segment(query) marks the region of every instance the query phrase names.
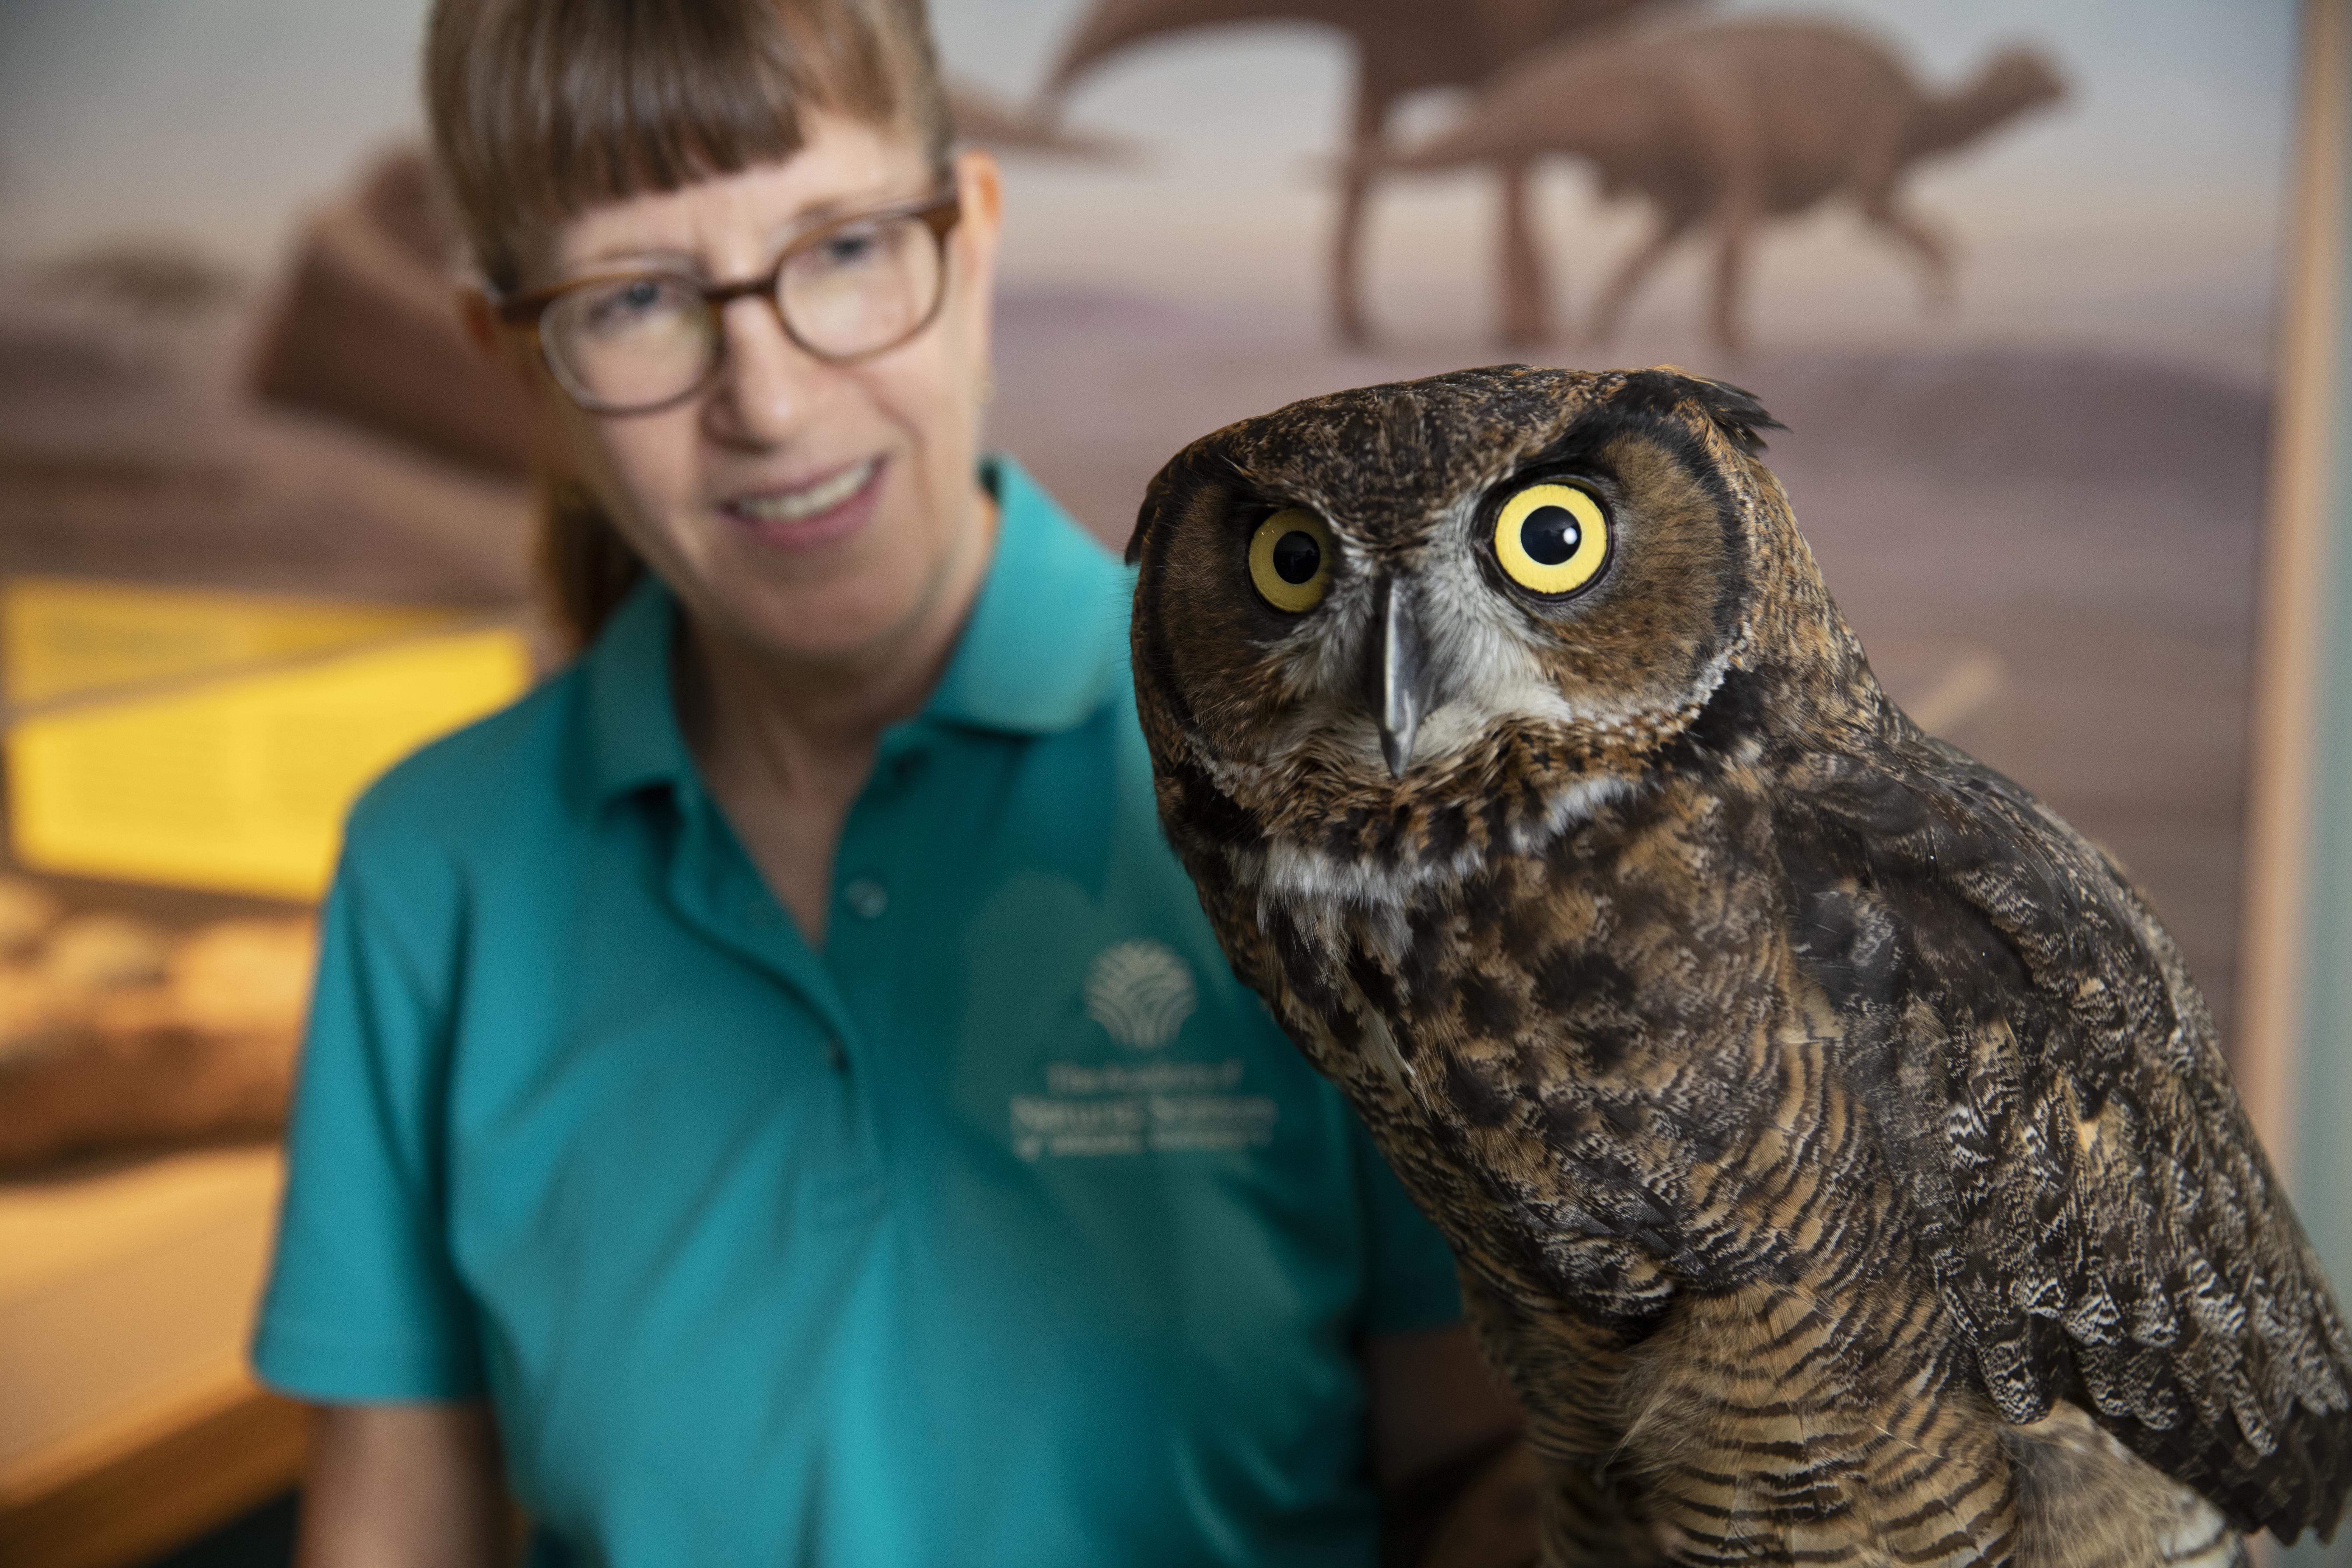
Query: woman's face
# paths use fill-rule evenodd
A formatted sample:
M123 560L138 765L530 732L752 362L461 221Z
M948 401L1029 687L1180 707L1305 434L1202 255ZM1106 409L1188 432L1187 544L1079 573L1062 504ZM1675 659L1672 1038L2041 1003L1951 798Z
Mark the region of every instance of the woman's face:
M976 479L980 409L988 363L989 304L1000 207L994 164L982 153L961 154L955 169L962 218L950 236L944 303L936 321L908 342L874 358L839 366L814 358L789 341L766 298L740 298L723 308L724 363L712 385L679 405L641 415L594 415L575 406L535 360L530 363L541 441L558 469L591 488L632 543L706 629L792 659L829 662L880 657L945 607L948 595L977 580L987 513ZM533 258L531 286L643 266L722 283L761 275L793 237L830 217L926 195L933 186L924 156L904 133L818 110L803 115L803 147L789 159L594 208L557 227Z

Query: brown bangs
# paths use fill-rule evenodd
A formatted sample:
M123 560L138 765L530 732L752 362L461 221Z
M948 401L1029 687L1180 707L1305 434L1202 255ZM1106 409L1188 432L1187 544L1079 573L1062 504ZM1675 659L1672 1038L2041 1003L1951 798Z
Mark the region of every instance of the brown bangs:
M519 285L520 241L532 226L572 216L591 205L789 157L803 145L801 110L808 105L911 132L935 166L945 170L951 131L921 0L441 0L432 18L425 61L426 98L440 165L487 282L503 290Z

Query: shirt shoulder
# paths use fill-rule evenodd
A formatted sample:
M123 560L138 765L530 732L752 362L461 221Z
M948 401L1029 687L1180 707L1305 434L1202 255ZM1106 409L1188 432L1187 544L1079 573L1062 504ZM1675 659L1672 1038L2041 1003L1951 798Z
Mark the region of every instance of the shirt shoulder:
M520 816L566 815L580 805L572 777L583 720L584 676L576 664L548 679L509 706L432 742L398 762L363 793L349 815L345 856L366 862L408 858L423 847L454 854L495 845L512 836Z
M362 795L348 816L335 886L345 899L369 910L368 926L421 964L445 952L480 889L499 889L509 901L543 897L550 870L574 861L593 826L590 786L580 763L585 708L583 674L577 665L550 678L509 707L431 742L393 766Z

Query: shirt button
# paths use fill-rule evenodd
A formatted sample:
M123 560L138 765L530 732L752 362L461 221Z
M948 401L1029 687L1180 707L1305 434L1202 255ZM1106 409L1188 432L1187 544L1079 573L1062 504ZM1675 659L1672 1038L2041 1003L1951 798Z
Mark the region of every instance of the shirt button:
M844 887L844 900L850 911L860 919L871 921L881 916L888 907L888 895L882 884L869 878L859 878L850 881Z
M847 1064L846 1053L841 1041L837 1038L828 1037L824 1047L828 1066L836 1072L845 1070Z

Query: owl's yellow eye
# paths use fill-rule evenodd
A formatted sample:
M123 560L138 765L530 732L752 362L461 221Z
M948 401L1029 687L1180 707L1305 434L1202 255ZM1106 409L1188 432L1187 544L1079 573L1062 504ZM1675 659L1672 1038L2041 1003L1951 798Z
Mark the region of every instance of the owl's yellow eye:
M1497 561L1512 581L1534 592L1556 595L1573 592L1591 581L1607 560L1609 552L1608 521L1594 496L1580 489L1559 483L1536 483L1518 491L1501 508L1494 541Z
M1318 605L1328 590L1337 552L1329 529L1318 516L1304 508L1288 508L1266 517L1252 536L1248 555L1251 580L1258 594L1273 607L1289 613L1302 613Z

